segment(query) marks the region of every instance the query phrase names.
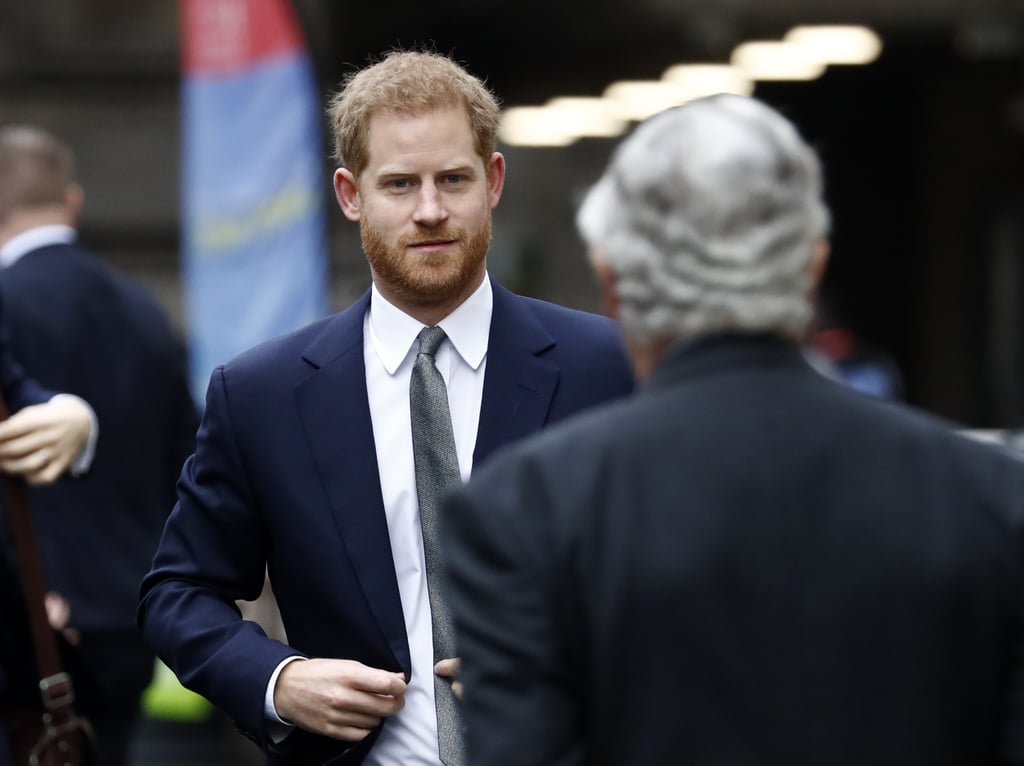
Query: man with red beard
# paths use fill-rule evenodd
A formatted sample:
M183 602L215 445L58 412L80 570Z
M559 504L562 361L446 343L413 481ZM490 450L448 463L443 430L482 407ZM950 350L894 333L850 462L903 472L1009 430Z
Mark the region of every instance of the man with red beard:
M500 108L484 84L444 55L398 50L348 78L329 106L337 161L333 185L343 215L359 224L373 282L366 294L346 311L250 350L213 372L195 454L185 463L176 504L143 591L138 620L150 643L184 683L222 708L266 751L269 763L461 764L459 724L434 708L459 691L457 657L434 632L443 621L443 589L433 584L432 500L424 500L420 429L446 423L448 452L456 484L500 447L591 406L629 393L633 382L617 329L608 319L512 294L488 278L486 265L491 219L505 180L505 159L496 150ZM280 606L289 645L269 639L258 626L240 619L234 600L257 597L267 568ZM416 382L430 376L449 405L418 416Z

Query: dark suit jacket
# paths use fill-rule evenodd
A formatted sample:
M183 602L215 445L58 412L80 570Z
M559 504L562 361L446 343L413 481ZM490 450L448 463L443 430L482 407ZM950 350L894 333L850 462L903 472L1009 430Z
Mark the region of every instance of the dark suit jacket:
M149 567L166 518L174 500L174 486L182 464L193 450L199 415L188 391L185 354L160 307L143 289L109 269L90 253L74 245L53 245L30 252L0 273L0 286L14 354L29 374L46 386L79 395L91 404L100 423L100 436L90 473L29 492L48 587L63 594L71 604L72 624L88 636L123 636L142 651L134 618L139 583ZM104 669L103 675L114 679L118 668L136 667L134 685L144 682L152 668L152 654L147 662L122 656L118 665Z
M272 671L282 659L293 654L354 659L371 666L410 673L410 657L380 489L366 388L363 349L363 321L370 293L345 311L249 351L213 373L195 455L187 462L179 487L179 502L169 520L152 570L144 581L139 616L146 637L185 684L212 700L271 751L271 763L322 764L344 753L346 744L295 730L278 749L267 742L263 697ZM616 327L607 319L512 295L496 284L474 465L480 465L495 448L587 407L629 392L631 379ZM256 598L263 584L266 562L292 649L267 639L252 622L240 622L233 600ZM347 752L343 763L359 763L375 736Z
M858 393L813 373L797 350L765 337L712 339L672 354L633 398L576 419L496 457L451 497L442 517L465 690L468 763L472 766L634 764L957 766L1024 762L1024 463L996 447L973 442L932 418Z
M2 301L0 299L0 390L3 396L6 408L10 414L30 404L38 404L49 400L55 393L42 388L39 384L27 377L23 368L15 359L13 355L8 323Z

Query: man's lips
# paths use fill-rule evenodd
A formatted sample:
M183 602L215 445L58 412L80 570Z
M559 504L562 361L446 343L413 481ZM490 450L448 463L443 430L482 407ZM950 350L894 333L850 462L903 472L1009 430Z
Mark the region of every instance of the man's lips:
M408 244L410 248L423 253L428 253L439 252L447 249L457 241L453 239L436 239L432 240L426 240Z

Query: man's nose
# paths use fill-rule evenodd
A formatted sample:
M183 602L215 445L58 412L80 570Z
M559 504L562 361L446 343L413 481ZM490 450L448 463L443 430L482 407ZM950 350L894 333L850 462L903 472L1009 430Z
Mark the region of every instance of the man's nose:
M434 184L422 184L413 218L415 222L430 227L442 222L447 218L447 212L440 193Z

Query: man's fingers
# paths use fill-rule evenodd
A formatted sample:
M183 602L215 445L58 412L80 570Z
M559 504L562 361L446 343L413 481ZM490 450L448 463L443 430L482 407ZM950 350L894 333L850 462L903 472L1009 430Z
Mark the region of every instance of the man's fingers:
M35 485L53 483L69 466L73 455L46 441L40 433L18 438L4 445L0 450L0 471L13 475L22 475L28 483Z
M353 686L364 691L370 692L376 695L397 696L404 695L407 685L403 674L369 668L365 669L371 672L366 674L364 678L353 679Z
M58 593L54 591L47 591L44 597L44 605L48 622L53 629L58 630L65 628L68 624L70 619L70 603Z
M24 454L11 457L0 456L0 470L6 473L16 475L24 475L30 481L45 471L52 461L52 451L44 447Z
M44 464L41 469L25 474L25 480L30 484L34 486L46 485L55 482L63 473L69 464L66 460L52 460Z
M434 673L439 676L446 678L455 678L459 674L460 668L460 662L459 658L451 658L438 661L434 667Z
M339 729L348 728L363 730L367 731L371 730L377 726L383 716L375 716L348 711L340 715L331 720Z
M0 423L0 442L5 442L31 432L38 427L38 420L32 416L34 409L41 405L31 405L20 410L9 417Z
M26 457L38 452L43 449L51 446L54 440L54 436L46 431L38 429L0 441L0 459L14 459Z
M457 680L461 665L459 658L451 658L438 661L433 668L436 675L451 681L453 693L457 700L462 700L463 687L461 681Z
M62 410L51 401L27 406L10 415L6 420L0 422L0 443L22 436L50 427L61 417L63 417Z
M362 693L363 699L355 706L341 706L329 711L327 718L328 734L337 738L351 740L360 740L380 724L381 719L389 717L404 707L404 696L387 696Z
M324 734L335 739L351 742L360 742L371 732L374 727L364 728L360 728L349 726L340 726L336 727L331 727L322 732Z

